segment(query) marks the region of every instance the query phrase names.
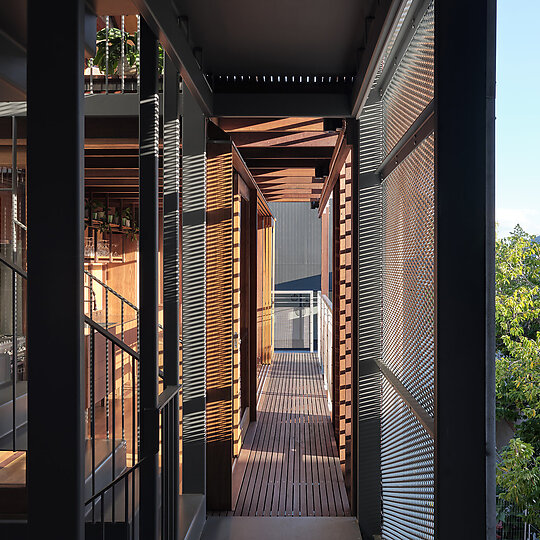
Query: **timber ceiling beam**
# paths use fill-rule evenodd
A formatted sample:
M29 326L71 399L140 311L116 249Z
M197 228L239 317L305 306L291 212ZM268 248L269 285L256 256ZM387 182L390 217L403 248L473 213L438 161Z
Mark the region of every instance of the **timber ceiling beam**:
M324 120L321 118L288 117L284 118L268 118L264 117L260 118L255 117L251 118L238 118L230 117L228 118L219 118L218 123L219 127L230 134L241 132L260 133L269 134L274 132L278 133L311 132L320 132L324 131Z
M307 147L328 147L333 148L337 140L337 134L333 133L306 131L292 133L288 132L251 132L239 132L229 133L232 139L238 147L242 149L246 148L277 147L292 147L296 148Z
M311 168L315 169L316 166L328 164L330 158L301 159L292 158L278 159L280 158L272 159L263 159L253 158L251 159L246 159L246 163L254 175L261 174L260 170L278 170L299 168L303 169L307 168Z
M273 161L271 160L302 159L316 160L325 159L329 160L332 157L333 147L310 147L288 146L283 147L244 147L240 152L245 160L264 160Z

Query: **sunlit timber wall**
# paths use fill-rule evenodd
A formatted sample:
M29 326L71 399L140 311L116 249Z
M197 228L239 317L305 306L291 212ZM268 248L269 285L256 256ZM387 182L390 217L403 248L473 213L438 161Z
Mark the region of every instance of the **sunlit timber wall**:
M410 2L405 3L397 26L382 56L378 75L360 117L359 196L359 414L360 430L379 414L380 452L380 477L382 509L382 531L384 540L434 538L434 365L435 361L434 248L434 141L432 116L434 91L434 2ZM380 369L370 371L362 367L363 362L374 361ZM370 471L365 471L359 481L371 481ZM376 179L369 188L369 175ZM375 247L378 236L380 248Z
M274 282L274 250L275 242L274 221L271 216L259 215L257 221L257 258L258 262L257 273L257 369L260 370L261 366L270 364L273 358L274 346L274 304L273 300Z
M232 508L232 462L234 450L234 427L238 425L237 412L238 392L236 387L238 367L233 345L234 326L237 318L235 303L238 299L234 286L234 257L235 223L233 209L234 201L232 156L230 143L209 143L207 149L207 307L207 364L206 380L207 398L207 497L209 510Z
M334 349L333 376L333 425L346 487L350 500L352 484L352 297L352 252L351 248L352 238L352 152L349 151L335 187L333 195L333 221L335 242L334 246L333 299L333 345Z

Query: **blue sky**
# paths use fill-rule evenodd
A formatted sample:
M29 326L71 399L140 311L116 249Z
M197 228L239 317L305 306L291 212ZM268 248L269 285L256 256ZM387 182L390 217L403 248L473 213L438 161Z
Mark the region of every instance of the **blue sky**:
M528 233L540 235L540 25L540 0L498 0L496 135L496 219L498 223L498 236L505 236L518 222Z

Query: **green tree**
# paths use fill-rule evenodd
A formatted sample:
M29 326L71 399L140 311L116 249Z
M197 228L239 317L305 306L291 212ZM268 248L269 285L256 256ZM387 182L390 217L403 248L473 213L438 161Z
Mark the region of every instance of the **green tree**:
M540 244L517 226L509 237L497 240L496 247L496 344L497 348L496 377L497 416L513 422L520 420L535 418L540 412Z
M508 238L498 239L496 243L496 393L497 419L503 418L514 423L516 436L501 453L501 460L497 468L497 482L500 500L528 512L521 517L527 522L540 529L540 445L540 244L530 235L517 226Z
M501 453L502 460L497 467L497 482L499 490L499 498L511 505L516 505L522 512L521 517L527 522L540 529L540 458L534 456L534 450L532 446L518 439L512 439L509 444Z

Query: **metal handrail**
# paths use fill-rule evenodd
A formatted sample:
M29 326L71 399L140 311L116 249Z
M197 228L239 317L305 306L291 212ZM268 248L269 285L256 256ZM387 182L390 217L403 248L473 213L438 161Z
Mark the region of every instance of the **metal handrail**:
M84 273L91 279L95 281L105 289L115 296L119 299L137 312L139 311L138 307L132 303L116 291L107 285L98 278L88 271L84 269Z
M91 504L92 502L96 500L123 480L130 474L134 472L145 460L145 458L143 458L134 465L128 468L98 492L85 501L84 506Z
M140 361L140 355L113 334L107 330L101 325L92 319L85 315L84 316L84 322L93 328L98 332L111 341L118 347L122 350L136 359Z
M166 387L163 391L158 397L158 410L161 411L180 391L183 385L175 385Z
M27 279L27 272L26 272L16 264L12 263L6 259L1 255L0 256L0 262L4 264L14 271L18 274L25 279Z
M332 301L326 296L327 295L321 294L321 298L323 302L327 305L330 310L332 310Z
M115 290L110 287L103 282L98 278L88 271L84 270L85 275L87 275L91 279L95 281L106 290L115 296L124 303L133 309L137 313L139 313L139 308L128 300ZM158 328L163 329L163 325L158 322Z

